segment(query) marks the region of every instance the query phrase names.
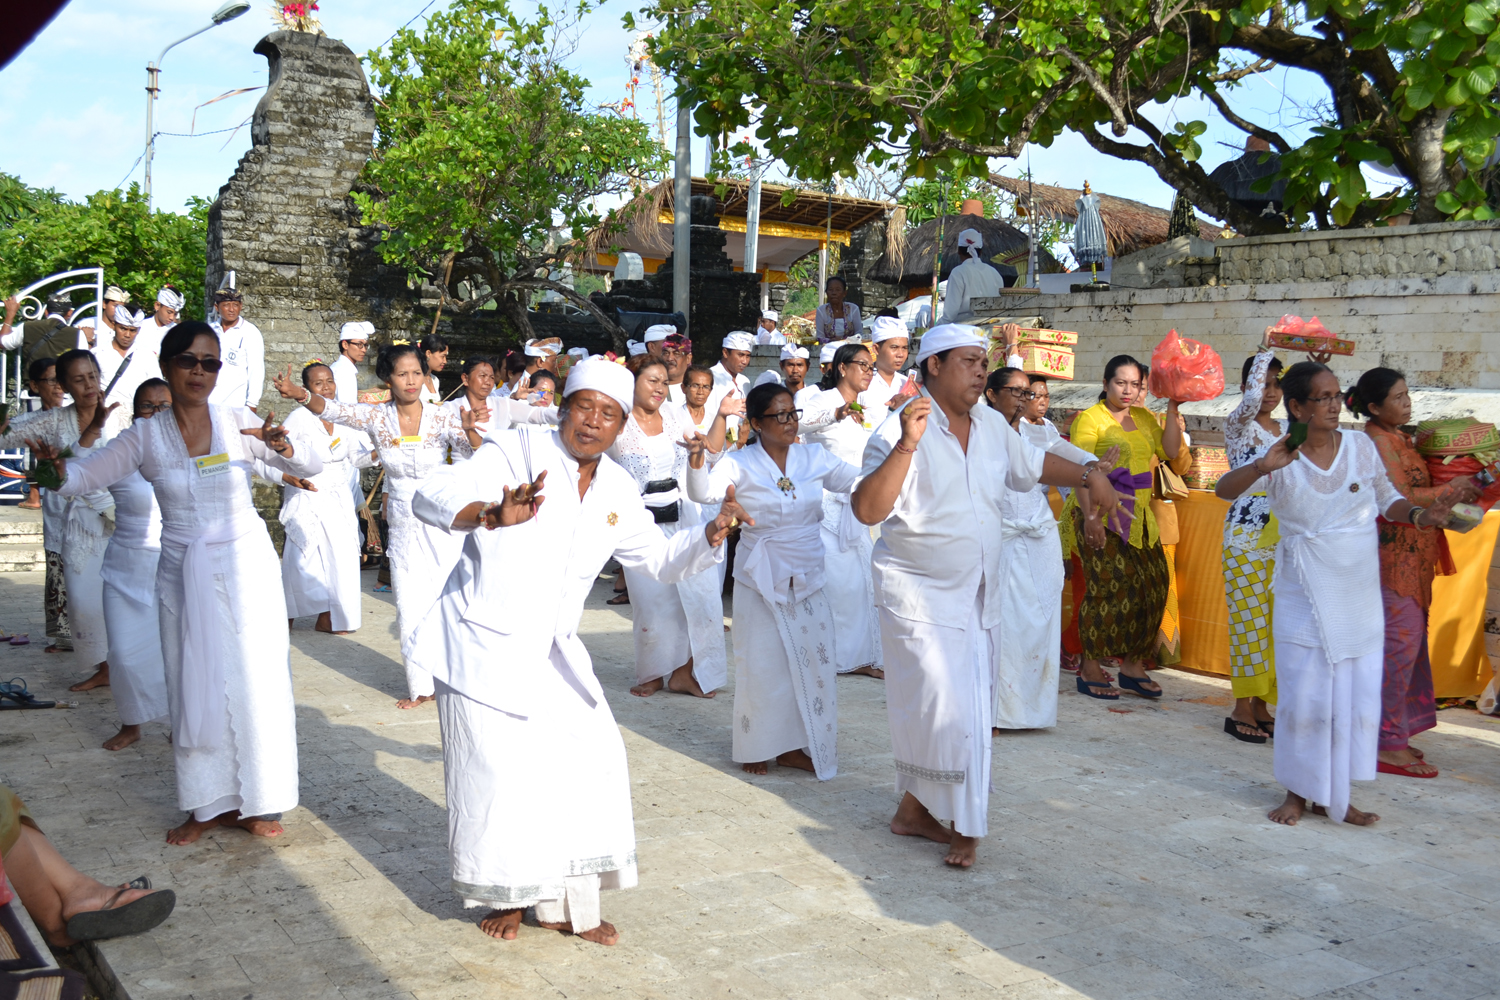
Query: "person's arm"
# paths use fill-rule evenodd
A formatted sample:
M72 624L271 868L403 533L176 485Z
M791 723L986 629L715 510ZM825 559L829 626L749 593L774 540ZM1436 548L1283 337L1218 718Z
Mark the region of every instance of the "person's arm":
M57 457L57 450L54 446L33 447L33 453L39 459L55 459L62 482L56 493L63 496L76 496L107 488L125 478L132 472L139 470L144 456L144 427L138 424L133 426L90 455L71 459Z
M1175 460L1182 450L1183 432L1179 417L1177 400L1169 400L1166 412L1165 428L1160 431L1160 457L1165 461ZM1156 423L1154 415L1151 422Z
M1470 477L1459 477L1441 486L1416 487L1406 484L1401 453L1394 435L1382 433L1369 435L1383 464L1387 479L1400 495L1414 504L1425 506L1431 506L1446 500L1449 504L1472 501L1479 493Z
M508 498L515 504L513 488L521 484L502 449L493 443L488 447L482 447L466 462L440 466L424 479L411 500L412 512L419 520L450 533L472 532L485 523L485 513L497 500L503 505ZM512 526L498 523L494 526Z
M731 455L712 465L706 459L707 444L705 436L696 432L682 443L689 453L685 479L683 486L689 499L698 504L721 504L730 487L738 481L740 470L739 462Z
M1274 353L1267 344L1270 327L1263 338L1245 381L1241 400L1225 419L1226 434L1231 431L1246 435L1250 434L1249 425L1257 419L1264 397L1265 381Z
M920 441L925 431L932 404L929 398L917 395L899 411L899 436L889 447L889 452L885 454L886 444L883 436L874 433L867 444L864 463L866 474L852 492L851 507L857 520L866 525L880 524L892 513L903 489Z
M322 471L323 462L313 448L302 438L288 433L284 425L279 427L274 424L274 414L268 411L264 419L247 407L241 408L230 407L239 426L241 435L246 438L250 454L272 469L302 478L312 477ZM276 481L273 474L269 481Z
M6 299L4 303L4 319L0 326L0 349L7 350L12 350L21 346L24 340L24 328L13 328L13 322L19 307L19 300L13 295Z
M247 389L247 406L258 407L267 387L266 379L264 338L257 329L249 330L248 345L247 373L249 378Z
M1296 458L1295 452L1287 447L1288 435L1284 435L1263 455L1252 462L1224 474L1217 482L1214 493L1218 498L1231 501L1239 498L1263 476L1290 465Z

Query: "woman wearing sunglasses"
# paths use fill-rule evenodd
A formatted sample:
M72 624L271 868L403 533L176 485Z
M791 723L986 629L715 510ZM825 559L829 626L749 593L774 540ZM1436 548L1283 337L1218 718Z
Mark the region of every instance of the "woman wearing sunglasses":
M1008 626L1000 631L999 664L994 693L994 731L1048 728L1056 725L1061 646L1061 608L1057 598L1064 585L1064 566L1058 526L1048 499L1050 487L1040 483L1028 492L1005 490L1000 499L1003 585L1001 596L1001 620ZM1064 440L1049 421L1032 423L1026 413L1038 396L1031 376L1015 367L1003 367L989 374L984 395L990 408L999 411L1026 441L1041 450L1095 470L1098 475L1108 476L1118 455L1118 448L1109 449L1101 460Z
M434 605L462 550L463 537L420 522L411 512L411 498L424 479L447 462L450 447L455 459L467 459L482 440L475 427L488 419L488 409L451 411L421 397L429 387L425 353L408 342L382 346L377 359L375 375L391 389L388 402L342 404L291 382L290 371L274 375L273 382L283 397L303 403L314 416L368 434L384 467L387 492L385 516L390 528L388 551L402 652L407 667L408 697L397 702L398 708L411 709L434 698L432 675L413 666L412 643L415 630Z
M850 493L824 490L822 537L825 555L825 593L838 628L835 664L837 672L884 678L883 659L875 610L871 563L873 544L869 528L859 523L850 510ZM890 411L883 405L878 413L867 413L857 400L871 385L875 370L870 352L863 344L845 344L837 350L833 363L818 385L822 392L808 401L801 429L807 443L820 445L851 466L859 467L874 424L884 419Z
M222 366L218 338L208 324L190 320L169 330L160 347L160 366L172 396L171 412L136 422L89 455L64 461L55 445L33 444L38 458L55 460L64 496L79 496L105 489L138 471L152 486L163 517L156 583L163 657L172 711L173 744L179 805L191 816L166 836L170 844L189 844L214 825L239 826L260 837L280 835L279 815L298 802L296 735L287 633L261 626L287 617L277 554L252 498L252 472L275 481L286 471L303 478L322 469L315 452L246 407L208 404ZM99 407L79 443L87 448L105 426L106 409Z
M824 589L826 574L821 535L824 490L845 494L852 489L860 470L818 446L797 443L800 413L785 385L769 383L752 388L745 400L747 422L755 438L708 469L706 436L696 433L687 444L690 455L686 477L688 497L700 504L717 504L731 494L753 520L744 523L735 560L733 638L736 666L731 755L750 774L766 774L770 763L812 771L823 781L837 774L836 670L838 643L833 610Z

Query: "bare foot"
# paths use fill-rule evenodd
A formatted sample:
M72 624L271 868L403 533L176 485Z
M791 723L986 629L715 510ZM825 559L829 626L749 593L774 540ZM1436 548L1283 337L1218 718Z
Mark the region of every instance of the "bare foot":
M883 669L872 664L868 664L847 672L851 675L862 675L871 677L877 679L884 679L885 674Z
M918 836L943 844L951 844L953 837L952 831L940 823L911 793L906 792L890 825L891 832L903 836Z
M425 703L434 700L435 695L424 695L414 699L410 698L404 698L397 701L395 706L399 709L406 710L416 708Z
M237 813L219 817L220 825L228 827L238 827L256 836L271 838L279 836L285 831L278 821L255 817L241 817Z
M351 633L349 631L333 630L331 622L331 613L326 611L318 616L315 623L315 630L323 633L343 636Z
M140 740L141 736L141 729L139 725L122 725L118 733L103 743L103 748L112 751L120 750Z
M676 693L688 694L699 698L712 699L717 692L704 692L692 673L693 663L691 658L687 663L673 671L666 683L667 690Z
M101 687L106 687L110 685L108 664L106 660L97 665L95 673L89 678L69 687L69 691L78 692L86 691Z
M187 820L179 826L168 831L167 842L172 845L183 846L196 842L204 832L219 825L219 818L215 817L207 821L198 821L189 814Z
M1296 825L1302 817L1306 804L1305 799L1289 791L1282 804L1275 809L1268 813L1268 818L1274 822L1289 826Z
M1099 686L1094 688L1095 693L1107 697L1113 692L1117 697L1119 693L1113 686L1113 677L1100 665L1099 661L1084 660L1078 673L1085 681Z
M1435 775L1439 773L1438 768L1425 762L1424 756L1409 747L1403 750L1389 751L1378 751L1377 758L1379 762L1403 768L1410 774L1414 776Z
M811 772L815 771L814 763L804 749L798 749L779 755L776 759L776 763L781 766L800 769Z
M657 679L633 686L630 690L630 693L638 697L650 697L664 688L665 678L657 678Z
M754 775L767 775L770 761L743 763L742 770L746 773Z
M602 920L598 927L575 934L581 939L607 946L614 946L619 941L619 933L613 925ZM570 923L548 923L539 921L538 926L548 929L559 931L565 934L574 934Z
M969 868L975 863L977 856L978 838L964 836L958 834L954 831L951 838L950 848L944 858L944 864L954 867Z
M518 931L524 912L523 908L508 910L493 909L478 925L481 931L488 935L501 940L515 940L518 935Z
M1371 826L1381 818L1376 814L1362 812L1351 805L1347 808L1343 823L1359 826ZM1309 811L1315 815L1327 817L1328 813L1325 807L1317 804L1309 804Z

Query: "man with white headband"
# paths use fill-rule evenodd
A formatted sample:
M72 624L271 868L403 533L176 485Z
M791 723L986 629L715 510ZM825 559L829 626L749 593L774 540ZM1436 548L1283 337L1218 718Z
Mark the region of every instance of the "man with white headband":
M647 353L647 345L640 341L631 339L627 341L627 351L629 357L635 357Z
M922 388L876 429L866 446L861 480L851 496L852 512L862 524L882 526L871 563L886 675L886 695L900 803L890 826L893 833L927 838L947 845L945 863L966 869L974 863L979 839L986 835L991 763L992 689L999 662L999 629L1037 627L1035 622L1000 622L1002 568L1000 500L1005 490L1029 490L1038 483L1078 488L1086 508L1085 534L1090 545L1102 546L1104 527L1097 514L1119 500L1104 474L1039 450L1021 438L998 411L978 406L987 374L987 336L977 327L946 324L933 327L922 337L918 357Z
M759 345L781 346L788 342L786 337L777 329L779 322L779 312L768 309L763 311L757 325L755 336L755 342Z
M706 412L716 413L723 398L744 399L750 387L750 381L742 372L749 364L754 343L752 335L744 331L733 331L722 339L721 360L710 369L714 378L714 389L708 400ZM728 419L731 440L737 440L740 418L736 416Z
M899 370L905 366L909 352L909 332L903 320L893 316L878 316L871 322L871 334L876 347L875 370L869 388L859 395L859 403L875 415L871 419L878 422L886 411L900 405L902 391L908 378Z
M806 377L808 372L810 355L808 348L789 343L782 346L779 363L783 383L794 395L806 387Z
M122 303L113 307L112 336L108 342L95 347L93 351L99 370L99 383L104 405L120 404L121 408L111 419L115 432L128 425L136 389L146 379L161 377L155 353L143 347L138 336L144 321L143 315Z
M646 347L646 352L658 357L664 357L664 352L667 339L677 334L677 326L670 324L657 324L647 327L643 335L642 342Z
M526 359L526 368L520 380L513 390L512 395L521 395L530 385L530 379L537 371L545 370L556 376L562 347L560 338L553 337L527 340L522 348Z
M158 291L152 314L144 319L136 338L137 350L155 357L159 356L160 345L166 333L179 322L181 311L185 303L184 296L171 285L165 285Z
M447 531L467 535L462 556L415 644L434 675L443 747L453 888L468 906L487 907L480 930L504 941L516 938L524 909L534 905L539 924L611 946L619 933L600 917L600 891L637 885L630 779L622 738L578 630L585 599L599 571L612 556L636 574L676 583L723 560L723 541L735 516L753 525L730 494L704 530L680 531L668 538L658 528L631 475L606 455L632 411L635 380L625 367L598 356L579 363L568 376L556 431L509 430L491 433L469 461L441 467L422 484L412 501L416 516ZM557 539L567 539L564 558L558 558Z
M243 298L235 272L229 271L212 297L217 315L211 325L219 337L221 367L216 384L209 397L209 402L214 405L258 407L266 388L264 339L259 328L242 317Z
M342 404L353 404L358 402L358 369L367 356L369 338L376 331L373 323L366 321L351 321L343 324L340 330L339 355L330 366L335 382L335 400Z
M80 349L94 350L98 342L98 332L100 327L107 331L113 331L115 307L130 302L130 294L118 286L110 285L104 291L102 298L102 306L98 314L81 318L74 325L78 331L76 347Z
M942 322L946 324L969 318L973 315L971 304L973 298L999 296L1004 286L1003 278L998 270L981 259L983 236L971 227L960 232L957 247L969 257L951 271L947 279Z

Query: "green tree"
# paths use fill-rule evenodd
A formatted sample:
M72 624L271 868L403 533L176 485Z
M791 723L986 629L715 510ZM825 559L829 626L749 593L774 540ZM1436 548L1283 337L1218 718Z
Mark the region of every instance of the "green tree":
M363 177L372 190L355 195L367 223L387 227L382 249L385 259L439 288L444 308L464 314L495 302L523 336L530 336L525 304L536 290L553 290L595 315L624 345L623 331L588 299L547 276L582 255L586 234L600 226L624 228L616 212L601 212L599 198L624 194L663 172L666 154L645 123L592 109L583 100L588 81L564 67L569 27L590 11L587 0L561 21L542 6L529 22L512 14L504 0L458 0L446 11L431 15L422 33L403 28L387 47L366 56L378 92L376 148Z
M55 191L31 189L12 176L0 174L0 287L8 294L50 274L82 267L103 267L106 281L124 289L140 307L153 301L162 284L171 284L185 293L184 317L202 319L206 264L208 200L196 198L189 201L186 214L149 209L137 184L126 190L99 191L80 202L66 202Z
M913 226L930 220L941 214L952 215L958 213L964 200L977 199L983 203L986 218L998 218L1002 201L996 188L983 179L962 178L955 183L945 183L938 180L919 180L907 185L898 196L898 202L907 208L907 223Z
M898 159L909 176L985 176L992 157L1017 157L1029 141L1046 146L1065 130L1075 131L1100 153L1144 163L1199 208L1246 233L1278 232L1286 225L1233 204L1200 164L1203 121L1181 122L1166 130L1146 115L1150 105L1200 94L1234 127L1267 140L1280 155L1289 215L1295 225L1358 226L1410 210L1415 222L1492 217L1479 176L1499 134L1500 0L1374 0L1365 2L1254 0L1020 0L655 0L648 13L668 26L653 41L653 59L680 82L703 134L734 134L752 126L769 151L806 179L852 174L861 155L878 164ZM1281 67L1306 70L1328 87L1325 114L1308 141L1297 144L1233 108L1234 89L1249 76ZM1359 167L1366 161L1394 168L1407 182L1391 195L1377 196L1368 191Z

